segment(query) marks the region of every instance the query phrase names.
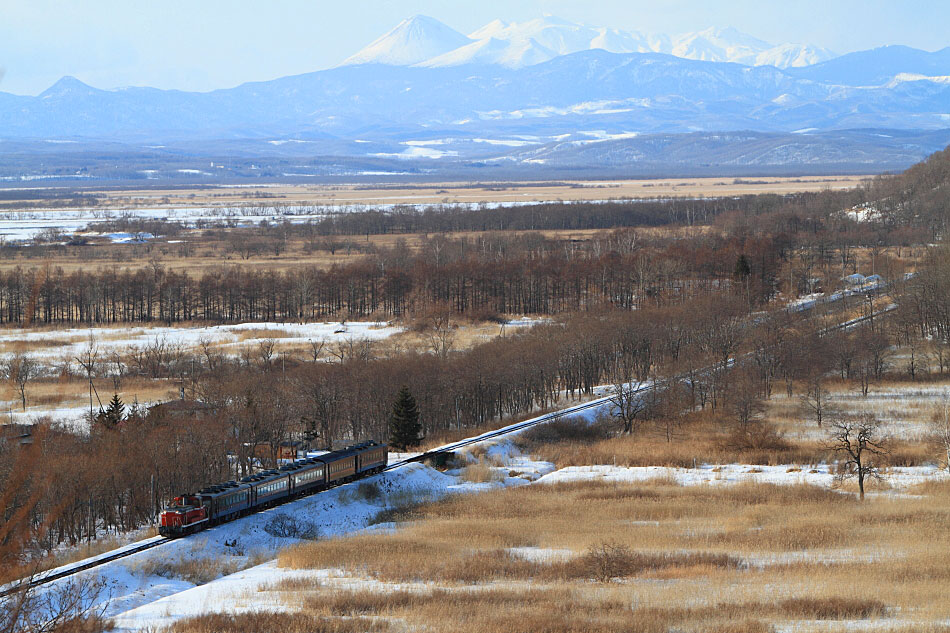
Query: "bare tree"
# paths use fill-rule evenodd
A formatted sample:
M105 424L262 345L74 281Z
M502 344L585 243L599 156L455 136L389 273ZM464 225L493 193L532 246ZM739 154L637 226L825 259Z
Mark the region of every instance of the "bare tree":
M870 477L881 479L880 470L874 460L875 456L884 456L888 454L887 441L882 434L879 420L873 414L866 413L856 416L838 415L833 418L829 426L829 449L844 459L843 467L836 476L840 479L857 478L861 500L865 498L865 481Z
M339 341L329 350L331 355L339 359L340 363L344 363L347 359L364 361L369 360L372 356L372 342L364 339L356 339L351 337L344 340Z
M127 368L123 357L117 350L110 353L109 357L109 361L114 390L116 393L119 391L122 378L125 375Z
M26 354L21 352L17 352L13 355L4 361L3 368L4 377L11 381L13 385L20 397L23 410L26 411L26 388L28 383L39 375L40 371L40 366L36 361Z
M950 396L946 396L944 400L936 409L931 420L931 429L935 438L939 445L942 456L945 461L945 466L950 472Z
M637 432L644 421L642 415L648 407L642 393L641 394L637 383L621 380L612 386L609 400L611 413L621 422L621 434L632 434Z
M261 340L258 345L260 364L265 368L270 367L275 352L276 340L272 338L266 338L268 339Z
M106 623L102 618L109 601L104 594L106 583L98 577L81 574L42 589L30 588L30 578L25 578L16 584L16 591L0 599L0 633L53 633L63 631L102 631Z
M327 343L325 339L319 339L315 341L309 338L308 340L310 355L312 362L317 362L319 359Z
M452 309L449 305L441 304L432 309L426 319L428 327L426 335L429 346L435 354L444 360L455 345L456 331L451 322Z
M728 409L740 430L745 430L763 414L765 409L760 384L755 375L751 371L737 370L729 390L729 398Z
M202 334L198 341L200 350L210 371L214 371L216 367L222 358L222 355L211 338Z
M821 427L828 410L830 395L823 385L823 378L819 375L814 375L807 381L805 391L800 398L801 407L805 412L816 420L818 426Z
M89 387L89 415L91 420L93 414L93 409L92 398L94 390L93 378L97 373L99 366L99 355L97 342L95 336L90 336L86 345L75 359L75 360L82 368L86 374Z

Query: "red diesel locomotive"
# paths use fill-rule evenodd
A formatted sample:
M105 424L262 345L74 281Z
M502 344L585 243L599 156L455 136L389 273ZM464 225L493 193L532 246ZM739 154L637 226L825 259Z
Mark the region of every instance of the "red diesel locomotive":
M240 481L229 481L202 489L197 494L191 493L175 497L160 515L159 534L168 537L184 536L214 525L228 521L254 510L271 506L289 499L325 489L330 486L381 472L388 463L388 445L373 442L366 442L242 478Z

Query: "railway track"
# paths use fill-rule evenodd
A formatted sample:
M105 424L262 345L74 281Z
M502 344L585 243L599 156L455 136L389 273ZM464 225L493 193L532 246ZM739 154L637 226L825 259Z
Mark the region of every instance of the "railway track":
M158 536L70 565L39 573L31 579L0 588L0 598L22 590L39 586L158 547L176 539ZM603 397L511 425L470 438L443 446L391 464L384 468L383 473L411 463L420 463L480 442L496 438L579 412L600 406L609 401L609 397ZM314 495L344 484L339 484L322 489ZM636 390L639 392L648 388L644 386ZM282 503L297 499L288 499Z
M605 405L610 401L611 396L603 396L577 405L546 414L433 449L388 465L382 472L387 472L412 463L419 463L450 454L460 449L485 441L494 439L562 418ZM73 564L40 573L29 579L0 587L0 597L4 597L18 591L43 585L118 560L155 548L176 539L158 536ZM824 329L822 333L851 328L875 318L879 318L894 310L897 306L891 305L874 314L847 320ZM728 361L729 366L751 357L753 353L748 352ZM650 388L649 384L641 383L632 393L641 393ZM344 484L337 484L312 493L316 494ZM708 367L700 370L700 374L711 371L716 367ZM279 505L296 499L287 499ZM262 508L251 513L253 514L266 508Z
M137 542L89 559L43 572L38 573L30 578L15 582L0 588L0 597L4 597L17 592L32 588L74 575L81 572L163 545L172 539L158 536Z

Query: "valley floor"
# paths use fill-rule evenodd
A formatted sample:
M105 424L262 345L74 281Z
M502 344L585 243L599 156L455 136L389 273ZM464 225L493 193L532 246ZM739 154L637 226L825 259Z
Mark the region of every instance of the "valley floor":
M833 462L771 464L699 463L692 467L597 464L559 466L521 453L519 437L476 444L458 455L454 467L442 472L418 463L230 523L96 570L108 587L108 612L117 631L262 630L287 624L277 620L291 614L300 622L331 621L338 630L412 630L437 626L442 630L492 630L699 631L946 631L950 613L941 597L950 583L950 537L946 520L950 473L934 464L886 468L883 481L871 487L866 502L858 502L853 485L835 479ZM274 531L274 516L292 516L300 527L320 533L316 541ZM879 388L896 402L922 389L921 385L890 385ZM903 421L916 423L925 415L911 408ZM796 424L788 410L783 429L790 433ZM924 390L942 394L948 385L930 384ZM813 424L799 418L796 425L805 431ZM789 407L775 401L773 414Z

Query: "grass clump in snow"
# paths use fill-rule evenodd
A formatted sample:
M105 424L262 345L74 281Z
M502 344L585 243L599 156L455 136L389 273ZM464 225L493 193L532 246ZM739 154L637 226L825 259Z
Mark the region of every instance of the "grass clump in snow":
M461 470L461 480L473 483L494 483L504 481L505 477L504 471L481 459L477 462L466 466Z
M136 562L131 568L136 574L158 576L171 579L181 579L196 585L206 584L223 576L235 573L241 569L242 565L237 561L224 558L206 557L198 557L179 559L166 559L156 556L152 556Z
M363 482L358 485L356 492L357 499L370 503L378 502L382 496L382 492L379 487L378 483L374 480L369 482Z

